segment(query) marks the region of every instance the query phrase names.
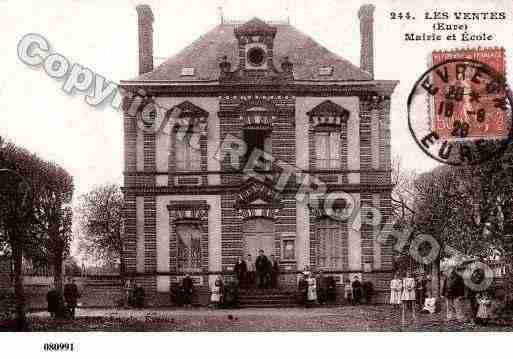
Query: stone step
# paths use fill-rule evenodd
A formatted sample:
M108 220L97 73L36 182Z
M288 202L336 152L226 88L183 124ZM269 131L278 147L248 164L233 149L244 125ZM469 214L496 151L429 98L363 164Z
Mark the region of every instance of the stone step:
M284 300L295 297L296 296L284 295L264 296L252 296L240 295L239 297L240 299L255 300Z
M278 290L244 290L239 293L239 302L241 307L248 308L277 308L292 307L296 306L296 297L295 293L291 292L285 292Z
M294 303L293 304L281 303L273 303L271 304L262 303L258 304L240 304L240 307L243 308L285 308L294 307L298 306Z
M287 303L294 302L294 300L293 299L285 298L284 299L270 300L263 300L255 299L251 300L245 299L239 299L239 302L245 304L249 304L268 303Z

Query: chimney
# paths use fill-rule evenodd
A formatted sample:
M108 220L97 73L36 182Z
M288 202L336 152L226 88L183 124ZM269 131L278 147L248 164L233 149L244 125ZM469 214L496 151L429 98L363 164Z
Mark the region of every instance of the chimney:
M149 5L138 5L136 8L138 15L138 35L139 57L139 74L143 74L153 70L153 23L154 19L152 11Z
M360 68L365 71L369 73L374 80L374 69L373 54L374 50L373 37L373 14L376 6L370 4L366 4L361 6L358 12L358 16L360 20L361 49L360 52Z

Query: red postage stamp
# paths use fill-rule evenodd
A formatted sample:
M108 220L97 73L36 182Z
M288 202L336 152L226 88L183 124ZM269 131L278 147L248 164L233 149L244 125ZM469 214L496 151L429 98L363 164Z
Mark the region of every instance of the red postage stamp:
M497 99L503 97L504 87L499 82L495 85L485 84L479 80L479 74L474 73L469 76L468 69L457 62L447 62L456 59L475 61L484 65L496 72L497 78L505 78L506 67L505 62L505 52L503 48L480 48L476 49L470 49L446 51L433 51L431 58L433 66L446 62L445 66L437 70L432 79L434 86L443 89L430 98L430 128L439 135L440 139L446 140L471 139L505 139L509 134L510 126L506 124L507 118Z

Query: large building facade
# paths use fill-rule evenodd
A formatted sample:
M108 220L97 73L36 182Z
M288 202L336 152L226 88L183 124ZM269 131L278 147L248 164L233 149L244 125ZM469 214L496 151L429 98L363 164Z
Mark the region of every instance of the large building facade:
M200 303L208 302L208 289L217 274L229 276L238 257L263 249L266 255L274 255L281 261L280 289L295 288L297 273L307 266L334 276L339 284L357 275L373 283L378 292L387 289L392 270L392 246L374 239L380 228L361 218L363 212L349 208L373 207L380 211L383 222L390 214L390 97L397 82L373 79L373 5L363 5L358 12L361 35L361 63L358 67L329 51L289 24L268 23L256 18L245 23L222 23L176 55L153 68L153 14L148 6L140 4L137 8L139 40L139 77L121 83L126 91L145 95L145 99L134 106L136 96L126 95L124 110L125 180L124 189L126 203L123 260L125 273L144 285L152 304L169 304L171 288L188 272L194 277ZM350 211L351 216L336 216ZM379 294L375 300L382 301L384 296Z

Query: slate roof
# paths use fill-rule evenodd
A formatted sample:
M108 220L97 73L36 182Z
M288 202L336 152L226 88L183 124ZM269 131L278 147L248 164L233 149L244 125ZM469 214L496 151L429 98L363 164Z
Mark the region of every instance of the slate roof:
M219 66L220 59L225 55L232 66L232 71L238 67L237 47L238 43L234 33L234 29L241 26L234 24L220 24L174 56L166 60L152 71L134 78L129 81L181 81L185 82L204 81L217 81L220 73ZM274 42L274 62L277 69L281 71L280 61L287 55L294 66L294 80L347 81L365 81L372 80L371 75L343 58L331 52L291 25L285 24L273 25L277 30ZM332 65L333 69L331 75L319 75L319 68ZM194 76L181 76L183 67L194 67Z

